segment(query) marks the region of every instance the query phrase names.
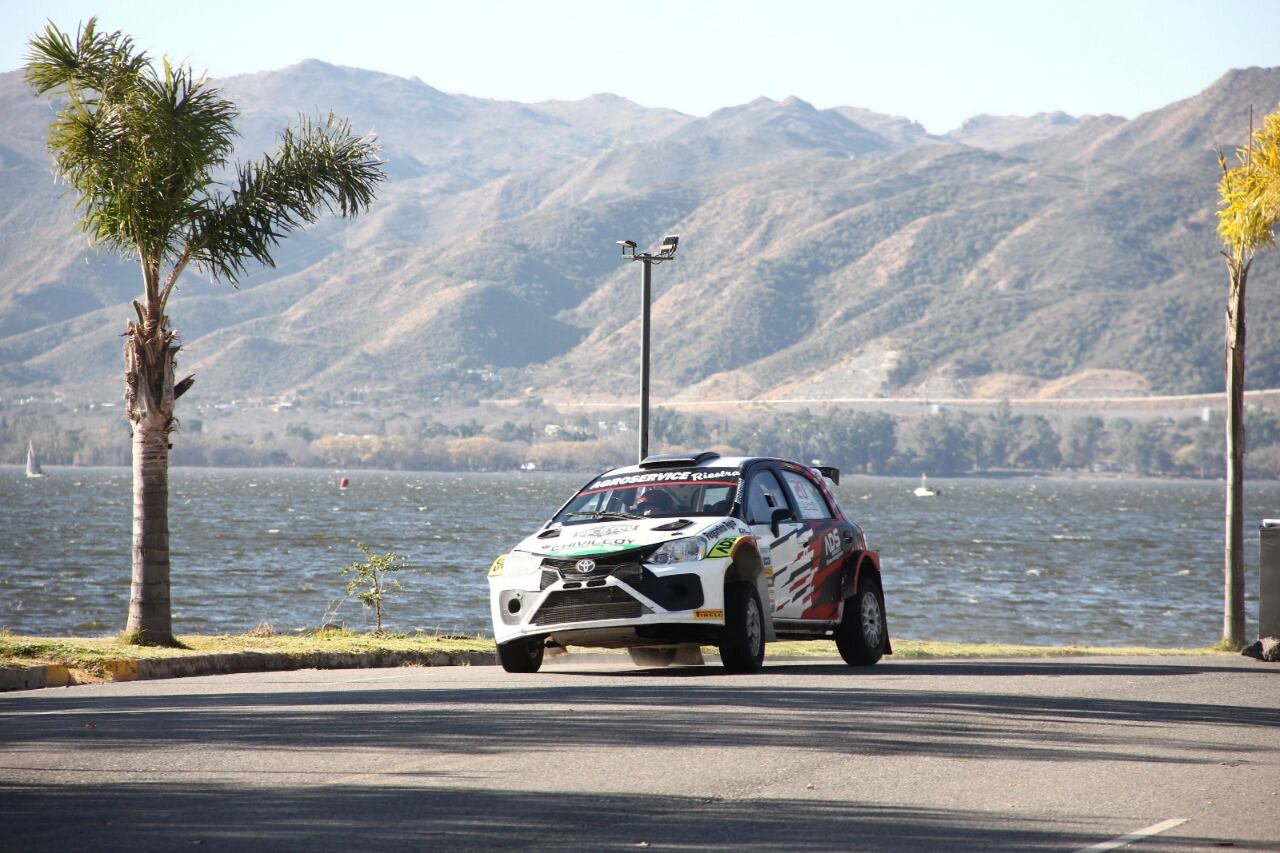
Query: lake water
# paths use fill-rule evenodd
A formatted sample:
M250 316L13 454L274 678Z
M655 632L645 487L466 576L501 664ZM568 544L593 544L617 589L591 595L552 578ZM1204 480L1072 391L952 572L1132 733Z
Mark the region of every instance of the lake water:
M1210 645L1220 637L1222 604L1222 483L1153 480L931 479L939 498L914 498L914 479L849 477L837 490L843 505L881 552L891 635L909 639L1171 646ZM269 621L277 632L319 626L325 618L359 629L366 622L360 606L345 599L340 569L360 557L354 541L407 555L413 568L399 573L405 588L387 602L386 628L489 633L486 572L493 559L543 522L588 475L349 472L350 488L339 490L340 473L316 470L176 469L171 472L170 514L174 627L178 633L240 632ZM20 468L0 468L0 628L24 634L114 634L124 627L129 592L131 501L129 469L52 468L45 479L26 480ZM1247 493L1246 553L1249 635L1256 633L1259 519L1280 516L1280 482L1250 484Z

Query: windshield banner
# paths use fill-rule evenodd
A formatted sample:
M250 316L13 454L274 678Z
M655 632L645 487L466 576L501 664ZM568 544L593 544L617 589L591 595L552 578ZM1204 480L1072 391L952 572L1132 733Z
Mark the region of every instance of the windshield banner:
M648 485L663 483L699 483L709 481L736 484L741 474L737 468L699 468L695 469L660 471L608 477L598 480L591 485L588 490L595 490L615 488L627 486Z

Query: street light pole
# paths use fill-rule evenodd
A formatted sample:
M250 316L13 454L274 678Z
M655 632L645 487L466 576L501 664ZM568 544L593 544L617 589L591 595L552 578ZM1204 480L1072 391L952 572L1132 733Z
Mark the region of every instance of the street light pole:
M616 242L621 246L623 259L642 262L642 307L641 384L638 445L639 461L643 461L648 455L650 364L650 319L652 276L652 266L674 257L680 237L673 235L664 237L659 252L636 254L636 242L628 240Z
M645 256L642 260L642 357L639 427L639 461L644 460L648 455L649 414L650 364L650 320L652 265L652 258Z

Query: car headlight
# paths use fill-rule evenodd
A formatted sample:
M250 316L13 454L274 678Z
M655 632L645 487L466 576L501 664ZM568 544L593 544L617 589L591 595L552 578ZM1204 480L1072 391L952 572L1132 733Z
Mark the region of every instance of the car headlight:
M708 540L701 535L672 540L665 543L649 557L648 562L652 564L662 565L696 561L703 559L709 547Z
M518 551L513 551L496 559L490 570L489 577L500 575L510 577L526 575L535 571L541 566L541 558L529 553Z

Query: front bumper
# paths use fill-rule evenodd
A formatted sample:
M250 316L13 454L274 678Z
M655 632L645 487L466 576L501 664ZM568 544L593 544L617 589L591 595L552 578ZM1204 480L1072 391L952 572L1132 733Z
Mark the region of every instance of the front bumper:
M662 566L618 560L585 575L576 574L567 561L512 553L508 563L515 571L501 569L489 576L491 613L497 643L524 637L549 636L566 645L578 640L581 645L639 645L667 634L696 636L700 629L713 629L724 624L723 578L731 559L719 558Z

